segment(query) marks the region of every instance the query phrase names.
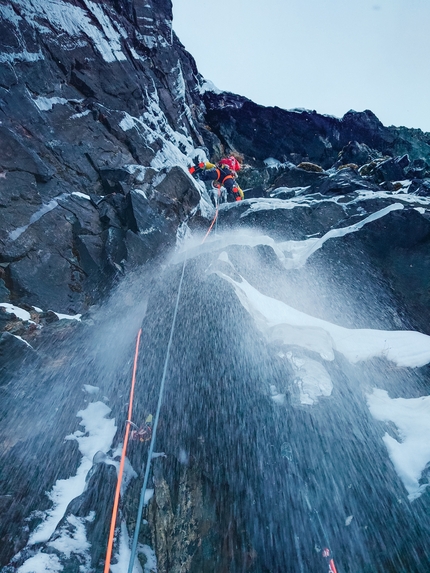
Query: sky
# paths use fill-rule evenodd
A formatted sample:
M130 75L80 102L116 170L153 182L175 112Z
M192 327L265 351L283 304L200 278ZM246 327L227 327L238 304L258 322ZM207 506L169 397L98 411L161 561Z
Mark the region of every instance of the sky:
M239 94L265 106L277 106L285 109L304 108L341 118L350 108L359 111L371 109L385 125L407 126L430 132L430 0L211 0L173 0L173 27L182 43L195 59L200 73L219 89Z

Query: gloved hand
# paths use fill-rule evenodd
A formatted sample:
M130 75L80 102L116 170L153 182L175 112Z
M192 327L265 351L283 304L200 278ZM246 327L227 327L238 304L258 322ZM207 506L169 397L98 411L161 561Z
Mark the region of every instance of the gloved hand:
M188 168L190 174L192 175L199 172L203 170L205 165L203 162L201 162L197 164Z

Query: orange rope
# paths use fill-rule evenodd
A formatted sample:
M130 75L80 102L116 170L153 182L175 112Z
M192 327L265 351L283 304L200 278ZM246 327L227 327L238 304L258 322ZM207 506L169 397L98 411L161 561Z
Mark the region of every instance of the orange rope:
M209 228L204 238L203 239L201 244L203 244L210 233L217 218L218 214L218 206L217 206L215 215Z
M139 346L142 329L140 329L138 333L136 344L132 377L129 403L128 416L124 441L118 475L118 476L111 521L105 564L104 573L108 573L110 568L115 528L118 510L119 500L126 455L126 452L129 438L133 404L135 383L136 375Z

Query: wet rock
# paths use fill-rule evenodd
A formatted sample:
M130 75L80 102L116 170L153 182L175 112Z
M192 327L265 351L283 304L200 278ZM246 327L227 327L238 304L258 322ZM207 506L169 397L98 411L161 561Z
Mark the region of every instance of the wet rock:
M6 286L5 282L1 277L0 280L0 302L9 302L10 300L10 292L8 288Z
M302 162L297 165L297 168L302 169L309 172L323 173L324 169L318 165L308 162Z
M304 187L317 184L327 178L328 178L328 174L321 172L309 171L302 169L300 169L292 164L283 165L283 174L276 178L272 186L272 190L281 187Z
M324 180L313 185L311 189L312 192L318 192L325 195L331 193L350 193L360 189L365 189L378 190L378 187L374 184L365 180L357 174L356 170L349 167L345 167Z
M153 184L155 189L160 196L157 196L156 200L160 201L161 198L169 197L172 201L169 206L168 211L173 211L177 218L177 223L185 219L200 201L200 194L194 182L182 168L176 166L162 171L155 179ZM161 180L157 183L157 179Z
M8 384L16 372L25 361L36 359L37 354L30 345L16 336L8 332L3 332L0 337L0 375L1 385L3 386Z
M353 163L349 163L347 164L343 164L338 166L337 169L339 171L343 169L354 169L352 170L358 171L359 166L357 164Z
M408 165L409 161L407 155L399 158L391 158L384 161L380 163L376 166L374 170L374 174L375 180L379 183L389 181L395 181L404 179L405 177L404 167Z
M414 194L421 196L426 196L430 195L430 179L423 179L425 180L415 179L417 180L413 180L409 188L409 193Z
M349 164L351 163L356 164L359 166L370 162L378 156L378 152L372 149L367 145L356 141L352 141L347 144L340 152L338 161L339 165Z
M0 126L0 139L2 142L2 153L0 159L0 167L4 170L9 170L13 171L18 170L29 173L33 175L42 181L47 181L55 174L55 170L44 162L30 146L28 141L7 129L6 127Z
M413 161L409 165L405 170L405 174L407 178L416 179L423 179L429 175L430 175L430 170L429 166L424 159L417 159Z

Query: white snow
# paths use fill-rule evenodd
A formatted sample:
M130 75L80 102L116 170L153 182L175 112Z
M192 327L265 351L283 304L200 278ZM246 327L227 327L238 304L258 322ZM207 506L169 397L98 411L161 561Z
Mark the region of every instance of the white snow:
M84 117L90 114L91 112L92 111L88 109L84 111L79 113L73 114L74 115L70 116L70 119L78 119L82 117Z
M54 311L50 311L53 312L57 316L59 320L72 320L81 321L82 314L70 315L59 313L58 313Z
M25 10L26 18L39 32L46 34L52 34L51 30L40 25L40 18L48 21L58 34L67 34L69 42L73 41L76 46L84 37L90 40L106 62L112 62L126 59L121 47L121 33L116 30L112 22L101 5L88 0L84 0L88 10L97 21L100 27L93 24L87 11L70 3L59 0L45 0L41 2L37 0L14 0L19 5ZM37 59L41 59L42 55L36 54ZM26 61L31 61L28 57Z
M118 552L114 554L114 559L111 561L116 561L116 563L111 563L110 570L114 573L125 573L128 569L131 555L130 540L125 521L122 521L120 531ZM138 559L136 559L133 568L132 573L143 573Z
M201 95L208 91L218 94L224 93L223 92L223 91L217 88L213 82L209 80L204 80L199 89Z
M155 552L151 547L147 545L141 544L139 547L139 553L143 553L146 558L146 562L144 566L144 573L157 573L157 562Z
M91 200L90 196L86 194L79 192L72 192L72 195L88 200Z
M29 52L25 50L21 52L5 53L0 54L0 63L13 63L17 61L29 62L33 62L45 59L43 55L40 51L36 53Z
M184 101L186 92L186 86L184 78L180 61L178 60L177 64L171 71L172 77L176 76L173 83L173 91L174 99Z
M53 106L59 104L63 105L69 102L67 99L59 97L53 97L49 98L40 96L33 100L40 111L47 111L52 110Z
M28 224L21 227L17 228L13 231L9 233L9 239L14 242L20 235L26 231L28 227L36 222L44 215L52 210L58 206L57 200L53 199L49 203L45 204L37 211L31 215L30 219Z
M53 548L62 553L66 559L70 558L71 554L79 555L84 563L83 564L84 570L88 570L91 565L91 558L89 554L90 544L87 539L85 521L92 521L93 518L93 511L89 518L80 518L70 514L66 519L69 525L61 527L58 537L48 543L48 547Z
M291 257L284 261L284 266L289 269L302 267L310 256L316 251L321 248L326 241L333 238L338 238L357 231L367 224L373 221L381 218L393 211L404 209L403 205L399 203L394 203L370 215L359 222L343 228L329 230L322 238L310 238L304 241L288 241L283 243L279 243L278 246L283 252L288 254Z
M135 127L136 125L136 118L135 118L131 116L126 112L122 112L124 113L124 118L120 121L119 126L123 131L127 131Z
M286 401L286 394L284 393L279 392L276 386L277 385L270 385L270 395L272 400L276 403L280 405L285 405Z
M264 164L267 165L265 166L270 168L273 167L278 167L283 164L278 160L272 157L271 157L264 159Z
M418 484L423 471L430 460L430 395L418 398L390 398L387 391L375 388L367 398L369 409L376 420L394 422L399 432L401 443L386 433L383 439L391 460L409 495L411 501L419 497L427 486Z
M88 393L93 395L98 393L99 391L100 393L100 389L99 387L87 384L84 384L83 387L84 391Z
M12 335L16 338L22 342L27 346L33 349L33 347L25 340L20 336L18 335Z
M298 386L300 399L301 404L311 405L315 404L320 396L330 396L333 389L333 383L328 373L322 364L305 356L301 357L294 356L293 352L288 352L286 356L292 367L296 376L294 383Z
M410 367L420 367L430 362L430 336L412 331L392 331L365 329L349 329L306 314L291 307L281 301L262 294L245 280L238 282L218 271L219 275L232 284L241 303L254 319L259 329L270 339L278 340L287 345L297 345L318 353L325 360L334 360L334 351L341 353L352 363L376 357L383 357L399 366Z
M29 545L47 541L51 536L59 522L62 518L70 501L79 496L85 489L86 477L93 464L93 457L99 451L105 452L109 450L116 431L115 420L106 418L112 410L101 401L90 403L85 410L81 410L76 415L82 419L80 423L85 429L85 434L79 430L64 439L69 440L77 440L82 459L75 475L67 479L57 480L52 489L48 494L49 499L53 502L53 507L47 511L43 521L30 536Z
M25 321L31 321L31 316L29 312L14 305L10 303L0 303L0 307L6 308L5 309L5 311L12 314L12 313L16 315L18 319Z
M57 555L48 554L44 553L39 553L25 561L22 566L18 568L17 573L57 573L61 572L64 568L61 563Z
M146 506L149 502L152 497L153 497L154 493L154 489L150 488L147 488L144 495L144 506Z

